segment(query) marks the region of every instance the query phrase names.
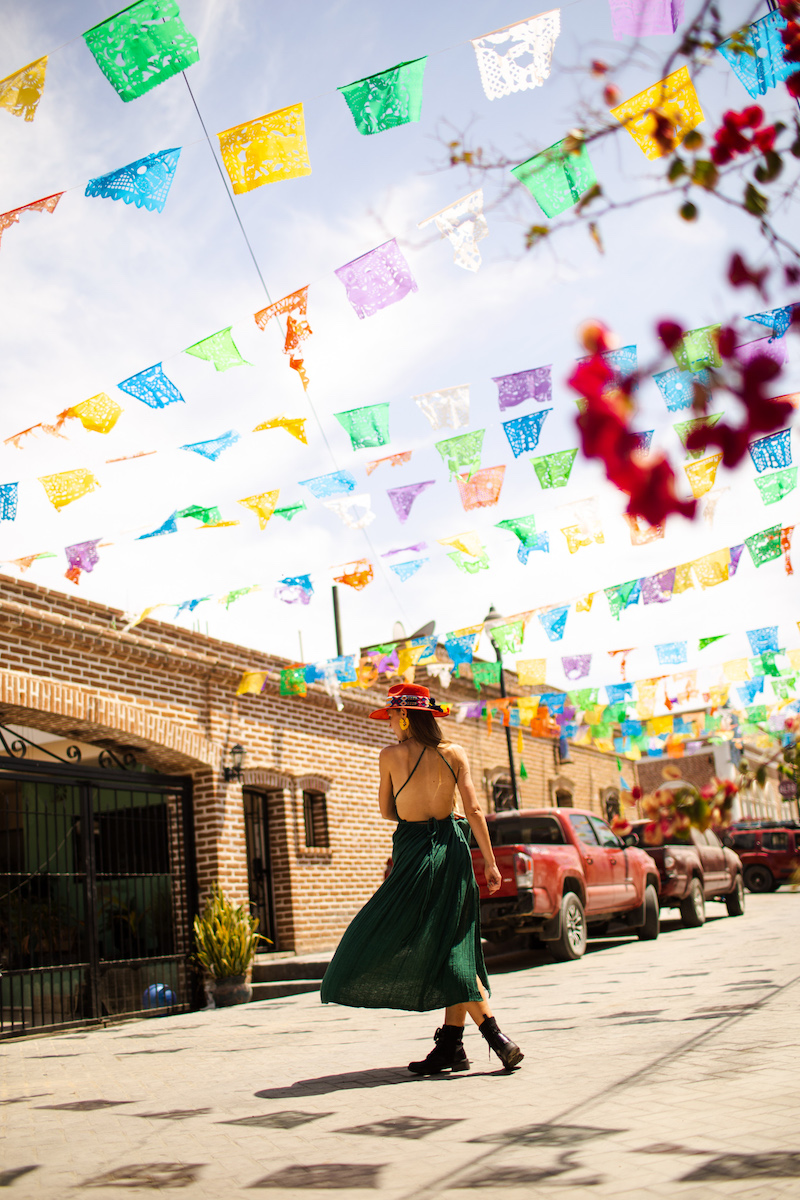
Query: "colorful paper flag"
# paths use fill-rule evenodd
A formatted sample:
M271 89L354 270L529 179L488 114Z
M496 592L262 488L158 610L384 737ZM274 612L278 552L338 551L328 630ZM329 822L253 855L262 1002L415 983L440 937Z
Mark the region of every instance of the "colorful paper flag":
M527 660L518 660L516 665L518 680L521 685L526 686L533 686L545 684L546 666L547 659L531 659Z
M792 462L791 441L791 431L787 429L755 440L749 444L748 448L756 471L760 473L771 468L783 468L791 466Z
M228 129L218 134L221 154L235 194L248 192L262 185L286 180L311 174L305 131L303 103L297 103Z
M405 582L414 575L415 575L420 568L429 561L428 558L420 558L396 564L389 564L392 571L397 575L401 582Z
M710 637L700 638L698 644L698 650L702 650L713 643L726 637L728 635L715 635Z
M216 438L193 444L182 445L180 449L193 452L215 462L222 453L240 440L240 436L236 431L230 430L224 434Z
M654 135L657 128L657 117L665 118L670 123L672 148L682 142L687 133L703 122L704 116L693 84L687 68L683 66L659 82L610 110L611 114L624 125L648 159L656 159L671 151Z
M161 362L156 364L121 382L117 386L122 390L133 396L152 408L162 408L173 402L183 402L183 398L177 388L164 373Z
M113 428L123 411L120 405L104 393L100 393L66 410L64 416L78 418L85 429L103 434L107 434Z
M302 357L296 356L295 352L304 340L311 336L312 331L307 319L307 309L308 285L294 292L254 314L254 318L259 328L263 331L272 317L282 315L286 317L286 332L284 346L284 353L290 356L289 366L298 373L305 389L307 389L309 382Z
M779 648L778 641L778 625L745 631L754 655L760 655L768 651L778 652Z
M220 512L219 508L215 506L207 507L196 505L192 505L176 512L173 516L177 519L191 518L199 520L203 526L214 525L220 523Z
M445 648L454 665L458 668L462 663L471 664L476 650L483 626L481 625L462 631L457 631L447 636L445 640Z
M598 182L584 142L568 137L557 142L549 148L511 169L511 173L525 186L547 217L554 217L575 206L584 194Z
M178 533L176 520L178 515L177 512L173 512L163 523L161 526L150 532L139 536L136 540L146 540L155 537Z
M651 526L641 516L632 516L626 513L624 516L629 529L631 545L636 546L649 544L656 540L662 539L665 535L665 523Z
M694 498L699 498L711 490L715 483L717 469L722 460L722 452L686 465L684 467Z
M97 64L123 101L131 101L199 61L198 43L183 23L176 0L139 0L84 33L83 37Z
M694 560L691 566L703 590L729 580L730 549L724 548Z
M498 385L498 405L501 412L530 400L542 403L552 403L552 365L548 365L498 377L493 377L492 381Z
M405 523L410 513L412 505L418 496L428 487L434 485L435 480L429 480L393 489L387 489L387 495L400 522Z
M306 486L317 499L324 499L330 496L355 490L356 484L355 478L348 471L336 471L321 476L299 481L301 486Z
M122 201L127 204L133 203L136 207L159 212L164 208L174 177L181 151L180 147L148 155L108 174L89 180L85 190L86 197L99 197Z
M371 475L374 470L383 463L388 463L392 466L402 465L408 463L411 459L412 455L412 451L401 452L364 463L367 476Z
M716 324L687 331L681 340L671 351L681 372L698 373L708 367L720 367L722 362L719 352L718 339L721 328L720 324Z
M501 665L499 662L493 663L477 662L472 664L472 675L474 686L479 693L482 687L493 686L499 686L501 671Z
M362 559L346 565L341 576L334 577L334 581L351 587L357 590L361 590L369 584L374 577L373 567L369 561Z
M644 605L666 603L672 599L675 581L676 569L674 567L642 579L641 599Z
M20 216L24 213L32 211L53 213L64 192L48 196L7 212L0 214L0 240L5 230L19 221Z
M269 674L267 671L261 672L244 672L237 689L236 695L253 694L257 694L261 692Z
M186 348L185 353L212 363L218 372L240 365L252 365L242 357L232 338L230 326Z
M411 292L417 292L418 286L407 263L394 238L339 268L334 272L345 288L348 300L359 318L363 319L401 300Z
M483 212L483 189L478 189L429 218L417 224L420 230L433 222L442 236L447 238L453 248L454 263L467 270L477 271L481 265L482 257L477 243L488 235L488 224Z
M290 522L299 512L307 511L306 502L302 501L289 505L276 507L273 515L279 516Z
M327 499L322 501L323 505L337 516L347 528L358 529L365 528L374 521L376 514L371 507L371 496L367 493L355 496L350 496L346 499L336 498Z
M281 428L285 429L289 434L304 444L308 444L305 432L305 426L306 418L289 418L282 415L278 417L261 423L254 428L253 432L263 431L272 429Z
M305 697L307 693L307 686L305 664L296 664L291 667L282 669L280 677L280 696L296 696Z
M385 71L340 87L359 133L363 135L370 135L409 123L416 122L420 120L423 92L423 79L427 56L405 62Z
M747 316L743 319L767 326L771 331L771 340L782 338L791 326L793 314L797 304L792 304Z
M621 40L628 36L637 38L647 36L667 35L675 32L683 19L684 0L610 0L612 30L615 40Z
M697 460L705 454L706 449L704 445L688 451L687 444L689 433L702 429L714 427L720 419L722 414L721 412L677 423L673 425L687 454L688 459Z
M102 539L97 539L83 542L64 548L68 563L68 568L64 575L77 585L82 571L90 573L99 560L97 548Z
M686 644L685 640L663 644L657 644L655 648L660 665L677 665L687 662Z
M514 655L521 651L524 639L525 623L521 618L492 628L489 635L490 639L502 655Z
M630 581L604 589L609 605L612 617L618 619L623 609L636 604L639 599L643 579Z
M776 8L749 26L744 34L739 30L735 37L722 42L717 48L730 65L737 77L752 98L756 98L787 79L796 69L797 64L786 60L784 56L785 47L780 34L788 22Z
M480 468L481 451L485 430L481 429L470 433L464 434L435 443L436 448L449 471L451 480L460 476L465 473L470 477Z
M14 521L16 517L18 498L18 482L9 482L11 483L0 484L0 520Z
M483 545L477 532L473 531L468 532L446 538L438 539L439 544L452 547L456 550L460 551L467 555L475 557L479 556L483 554Z
M701 388L710 395L710 376L707 370L703 369L697 372L685 371L677 367L652 375L663 396L668 410L672 412L692 408L697 389Z
M260 529L265 529L274 512L280 492L279 488L238 500L238 503L250 509L257 515Z
M508 26L472 40L482 84L487 98L491 100L542 85L549 76L553 50L560 31L560 10L556 9Z
M558 641L563 638L568 614L569 606L564 606L551 609L538 614L538 618L547 636L550 641Z
M44 90L48 57L44 56L0 80L0 106L15 116L22 116L27 121L33 121Z
M545 489L567 486L578 448L574 448L531 459L535 471L541 487Z
M463 478L457 475L456 480L462 505L465 511L497 504L503 485L505 466L501 465L495 467L485 468L475 472L471 477Z
M545 409L512 420L501 422L513 454L516 459L525 451L535 449L538 445L540 435L543 424L552 409Z
M570 656L562 657L561 661L564 674L567 679L572 681L584 678L590 673L592 657L591 653L582 655Z
M468 574L475 574L481 570L488 570L490 567L489 555L482 549L478 555L467 555L460 551L451 552L447 555L461 571Z
M781 525L779 524L757 533L745 539L745 543L751 556L754 566L759 567L765 563L781 556L782 551L781 544Z
M389 414L390 404L386 402L333 414L348 434L353 451L361 449L385 445L390 440L389 431Z
M469 384L452 387L417 395L412 398L428 420L434 430L445 427L457 429L469 423Z
M288 604L301 603L306 607L315 592L309 575L305 574L292 577L286 577L281 580L275 592L276 598Z
M79 468L38 478L43 486L48 499L58 511L101 485L90 470L83 468Z

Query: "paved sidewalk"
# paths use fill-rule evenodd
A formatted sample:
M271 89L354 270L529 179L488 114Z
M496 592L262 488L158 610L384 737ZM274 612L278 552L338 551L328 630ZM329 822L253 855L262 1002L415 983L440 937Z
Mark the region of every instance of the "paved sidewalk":
M279 1200L327 1191L364 1196L378 1191L390 1200L462 1196L705 1199L717 1196L772 1200L800 1192L798 1036L800 893L783 892L748 898L745 918L728 918L722 905L710 905L706 927L687 931L668 918L658 942L618 941L591 944L591 952L579 963L555 964L531 954L492 978L494 1011L527 1053L521 1070L506 1076L473 1028L466 1037L473 1070L453 1077L415 1078L404 1064L427 1053L439 1016L325 1008L314 995L0 1044L0 1117L3 1134L0 1181L16 1200L62 1200L84 1189L99 1200L178 1187L187 1200L265 1190Z

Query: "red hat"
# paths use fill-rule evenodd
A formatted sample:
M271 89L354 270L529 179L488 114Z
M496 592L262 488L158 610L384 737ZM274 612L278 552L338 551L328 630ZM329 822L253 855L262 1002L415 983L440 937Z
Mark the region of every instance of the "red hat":
M420 685L400 683L390 687L387 706L374 711L368 715L375 719L387 720L391 709L405 708L428 712L435 716L449 716L449 709L445 709L438 705L430 693L429 689Z

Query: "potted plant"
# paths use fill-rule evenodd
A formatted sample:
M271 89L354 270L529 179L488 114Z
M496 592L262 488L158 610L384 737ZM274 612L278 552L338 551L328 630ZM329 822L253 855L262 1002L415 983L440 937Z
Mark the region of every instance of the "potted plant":
M255 956L259 940L270 941L257 932L259 922L242 905L236 906L224 896L219 884L215 882L202 914L194 918L195 958L213 980L212 993L216 1008L249 1002L252 996L252 986L247 980L247 974Z

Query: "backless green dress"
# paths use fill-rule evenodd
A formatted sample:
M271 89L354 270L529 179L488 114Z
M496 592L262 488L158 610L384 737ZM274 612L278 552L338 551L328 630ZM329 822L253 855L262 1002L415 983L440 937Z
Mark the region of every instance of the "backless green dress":
M350 923L326 972L321 987L321 1001L355 1007L426 1011L481 999L476 977L490 992L480 939L479 893L474 875L466 822L454 816L411 823L400 818L393 837L393 865L388 878Z

